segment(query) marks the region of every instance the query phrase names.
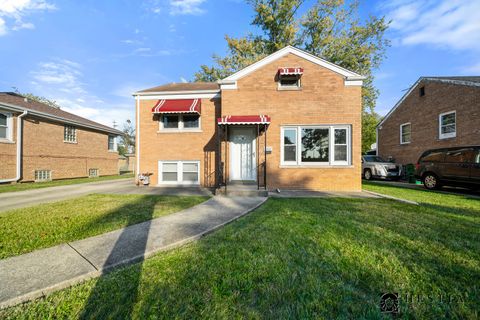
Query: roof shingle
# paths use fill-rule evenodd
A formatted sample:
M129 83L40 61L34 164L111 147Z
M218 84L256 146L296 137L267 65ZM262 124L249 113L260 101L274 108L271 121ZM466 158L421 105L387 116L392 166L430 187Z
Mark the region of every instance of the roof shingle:
M51 116L61 118L58 120L67 122L71 121L87 127L94 128L100 131L105 131L105 132L121 134L119 130L112 128L90 120L65 111L59 108L57 108L35 101L31 99L27 99L21 95L16 93L10 92L0 92L0 104L3 103L19 107L23 109L27 109L36 112L42 113Z

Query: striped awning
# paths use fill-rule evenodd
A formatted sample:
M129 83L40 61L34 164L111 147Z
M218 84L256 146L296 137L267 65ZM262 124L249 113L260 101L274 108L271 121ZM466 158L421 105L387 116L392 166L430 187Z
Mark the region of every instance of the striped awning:
M154 107L152 109L152 113L196 113L200 114L201 110L201 99L172 99L167 100L163 99L164 100L158 100Z
M260 124L270 124L271 119L269 116L265 115L230 115L228 116L224 116L220 118L217 119L219 125L239 125Z
M302 75L304 70L303 68L297 67L282 67L278 69L279 76L280 75Z

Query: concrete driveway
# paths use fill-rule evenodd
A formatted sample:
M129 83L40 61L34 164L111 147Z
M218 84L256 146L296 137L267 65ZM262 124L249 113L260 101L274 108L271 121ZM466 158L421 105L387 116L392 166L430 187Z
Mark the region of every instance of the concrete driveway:
M82 196L94 193L131 194L177 195L212 195L207 189L195 188L180 188L143 187L137 187L134 183L133 177L132 178L122 179L98 182L77 184L72 185L51 187L39 189L23 191L2 193L0 195L0 211L3 211L37 205L43 203L53 202Z

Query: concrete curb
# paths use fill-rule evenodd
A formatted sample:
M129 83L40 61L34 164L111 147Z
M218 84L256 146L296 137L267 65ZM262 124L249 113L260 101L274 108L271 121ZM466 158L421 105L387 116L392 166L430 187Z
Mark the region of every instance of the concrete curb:
M418 205L419 205L419 203L414 201L404 199L395 197L382 194L371 191L364 190L362 191L379 197L393 200L409 204Z
M33 300L39 298L45 297L52 293L72 286L83 282L87 280L99 277L103 274L111 272L115 269L142 261L150 257L159 252L171 250L182 246L186 244L200 239L204 236L209 234L234 221L246 215L263 205L268 199L266 196L260 203L242 212L236 216L213 227L190 237L181 240L163 247L147 251L140 255L127 259L121 261L113 265L93 271L39 290L33 291L23 295L1 302L0 303L0 310ZM76 253L81 256L77 251ZM83 259L87 260L82 256Z

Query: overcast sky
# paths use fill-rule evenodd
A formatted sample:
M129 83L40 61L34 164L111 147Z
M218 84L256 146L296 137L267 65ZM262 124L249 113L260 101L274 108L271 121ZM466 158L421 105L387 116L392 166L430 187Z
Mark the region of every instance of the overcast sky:
M131 95L134 91L166 83L191 80L201 64L210 64L212 53L225 54L224 34L239 36L255 30L249 25L253 12L243 0L117 0L113 1L87 0L78 1L58 0L0 0L0 91L12 91L15 86L21 92L30 92L56 100L64 109L108 125L114 120L118 123L134 118L134 102ZM362 16L385 15L393 21L387 36L393 42L387 53L388 58L376 72L376 84L381 94L377 104L377 112L384 115L419 76L438 75L480 75L480 0L403 0L383 1L363 0L361 8Z

